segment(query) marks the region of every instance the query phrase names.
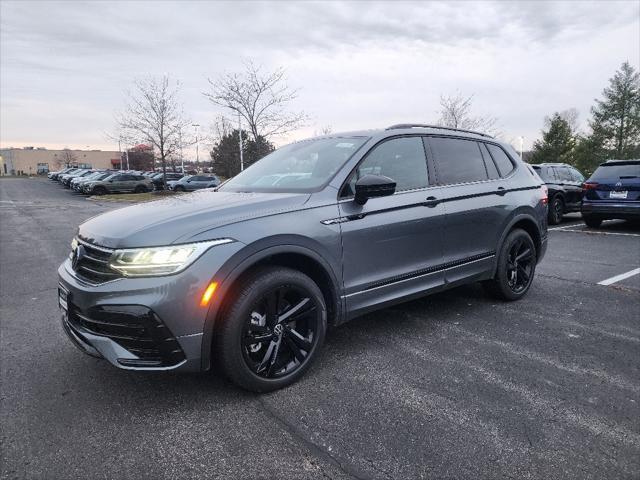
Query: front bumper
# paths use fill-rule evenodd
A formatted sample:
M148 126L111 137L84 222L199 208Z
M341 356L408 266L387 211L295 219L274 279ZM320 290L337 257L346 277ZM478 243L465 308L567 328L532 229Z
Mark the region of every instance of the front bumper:
M583 216L588 216L590 215L600 217L606 219L622 219L635 220L640 219L640 202L635 201L631 201L623 203L607 202L593 202L583 201L581 208L581 212Z
M200 307L200 300L204 291L224 262L243 247L241 243L235 242L211 248L185 270L177 274L163 277L133 278L121 278L96 285L90 284L78 277L73 270L70 260L65 260L58 269L58 277L61 290L66 297L67 308L63 310L62 321L64 330L74 344L89 355L102 357L118 368L133 370L162 370L201 371L203 363L202 342L208 311L219 299L214 298L208 307Z

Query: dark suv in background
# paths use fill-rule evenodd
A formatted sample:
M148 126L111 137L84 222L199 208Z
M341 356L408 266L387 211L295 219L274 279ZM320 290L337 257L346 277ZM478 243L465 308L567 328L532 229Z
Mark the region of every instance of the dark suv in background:
M105 359L121 369L207 371L214 362L237 384L254 391L271 391L296 381L309 368L322 345L327 327L342 323L367 312L471 282L482 281L490 293L504 300L518 300L528 292L547 245L547 189L508 144L479 133L404 123L381 130L329 135L287 145L263 158L217 188L118 209L93 218L80 225L69 257L59 268L59 304L63 312L62 324L70 339L85 352Z
M636 222L640 222L640 158L631 160L610 160L600 165L589 179L583 185L584 193L581 210L583 219L587 226L597 228L604 219L621 219Z
M575 168L567 164L559 163L543 163L531 165L534 170L545 183L548 189L549 204L548 219L548 224L555 225L560 223L564 214L572 212L580 212L582 196L582 184L585 178L583 174Z

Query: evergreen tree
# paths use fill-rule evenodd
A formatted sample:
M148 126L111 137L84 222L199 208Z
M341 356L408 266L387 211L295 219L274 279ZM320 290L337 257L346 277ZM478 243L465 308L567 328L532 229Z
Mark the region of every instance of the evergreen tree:
M239 131L235 129L230 133L224 134L214 146L210 154L214 170L218 175L229 178L235 176L240 172L239 135ZM243 144L243 163L245 168L274 150L276 148L262 136L258 136L256 140L250 139L247 132L243 130L242 134Z
M610 85L603 90L603 100L596 100L596 104L591 110L593 118L590 124L593 134L593 140L599 140L601 148L612 158L623 159L636 158L640 152L640 74L626 61L610 80Z
M548 127L547 131L542 130L542 140L538 140L534 142L533 151L530 162L536 164L540 163L553 162L572 163L572 156L575 145L575 137L570 124L567 120L562 117L560 113L556 112L549 118L545 120Z

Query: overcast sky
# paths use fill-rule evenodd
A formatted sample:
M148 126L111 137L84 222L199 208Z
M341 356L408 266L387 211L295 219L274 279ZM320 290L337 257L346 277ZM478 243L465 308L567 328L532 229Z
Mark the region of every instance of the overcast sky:
M114 112L123 106L123 94L134 77L166 73L182 82L185 109L191 119L207 128L220 112L200 94L207 89L207 78L241 68L243 60L252 59L266 68L285 67L290 86L301 90L292 108L306 111L312 117L307 127L290 135L289 140L309 136L328 124L336 131L384 127L399 122L435 122L438 116L440 94L475 94L474 113L495 116L507 141L524 135L526 149L540 135L544 117L559 109L578 108L583 127L589 117L589 108L615 72L626 59L637 69L640 61L640 5L638 1L495 3L455 2L349 2L169 2L15 2L0 0L0 86L0 146L26 146L117 149L104 133L114 130Z

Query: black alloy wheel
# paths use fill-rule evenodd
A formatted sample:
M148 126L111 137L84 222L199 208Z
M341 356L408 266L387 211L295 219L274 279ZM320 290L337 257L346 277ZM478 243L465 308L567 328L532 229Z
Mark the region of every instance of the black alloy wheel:
M327 318L327 311L323 294L313 280L301 272L285 267L274 266L261 268L251 273L237 283L237 288L231 288L232 296L228 305L218 317L212 352L225 375L238 385L249 390L259 392L271 391L288 385L301 378L311 365L324 340Z
M514 229L507 236L503 242L498 255L495 275L493 279L483 282L485 289L493 296L500 299L510 301L517 300L523 297L529 289L533 280L537 263L537 253L535 245L530 235L522 229Z
M509 251L507 263L507 273L508 285L516 295L527 289L532 279L534 266L535 254L534 255L535 248L522 238L518 238L512 245Z
M263 378L278 378L292 373L304 364L316 341L318 326L321 321L320 311L313 298L302 288L291 285L283 285L271 290L255 303L250 316L246 319L242 337L242 351L245 362L252 372Z

